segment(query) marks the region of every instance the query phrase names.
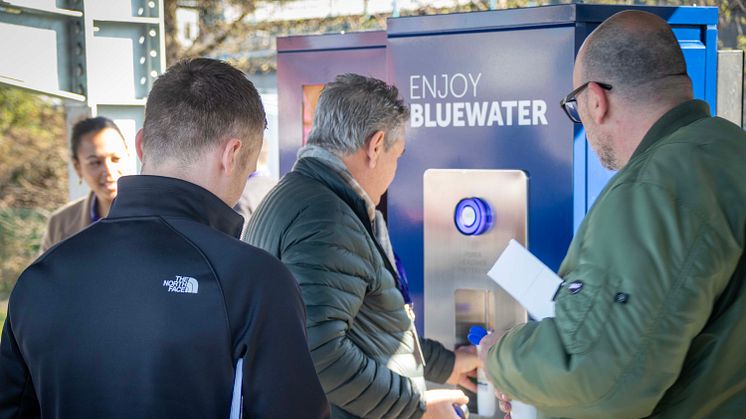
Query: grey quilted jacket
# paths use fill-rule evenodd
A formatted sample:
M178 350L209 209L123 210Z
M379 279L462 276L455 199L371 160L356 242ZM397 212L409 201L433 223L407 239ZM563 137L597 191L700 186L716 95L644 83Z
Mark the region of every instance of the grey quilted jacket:
M424 389L424 379L442 384L448 377L453 367L454 355L437 342L420 339L426 365L417 362L415 353L417 336L406 310L404 300L397 286L398 275L373 238L364 200L334 170L316 158L302 158L268 195L252 217L245 237L246 241L269 252L285 263L299 284L306 307L309 345L316 370L329 400L333 405L333 417L398 418L419 418L425 410L420 396Z

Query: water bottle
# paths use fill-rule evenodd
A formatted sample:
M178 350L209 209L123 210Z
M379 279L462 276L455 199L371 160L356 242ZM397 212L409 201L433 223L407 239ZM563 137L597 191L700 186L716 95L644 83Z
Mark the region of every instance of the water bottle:
M491 417L495 414L497 398L496 400L494 387L488 378L486 372L483 368L478 368L477 373L477 415L485 417ZM479 326L472 326L469 331L467 338L477 349L478 354L481 356L482 347L479 343L488 333L485 329Z
M486 372L480 368L477 372L477 407L479 416L491 417L495 414L496 400L494 387L487 377ZM510 416L514 419L536 419L537 415L536 408L516 400L511 401L512 408ZM476 346L479 356L483 350L489 350L486 348L482 348L479 344L483 337L489 334L482 326L472 326L469 331L467 338L469 342Z

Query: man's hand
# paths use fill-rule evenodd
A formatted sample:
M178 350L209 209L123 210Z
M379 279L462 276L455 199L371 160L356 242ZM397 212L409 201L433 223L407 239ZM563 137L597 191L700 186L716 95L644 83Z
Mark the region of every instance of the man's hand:
M495 390L495 395L498 400L499 404L499 409L505 414L503 419L511 419L511 413L512 409L511 400L507 395L498 390Z
M480 365L476 347L472 346L463 346L455 350L455 360L453 369L451 374L447 381L448 384L461 386L471 391L476 393L477 389L477 385L468 378L471 377L476 377L477 372L476 370Z
M458 417L454 405L463 405L468 403L469 399L461 390L438 389L436 390L429 390L424 393L423 397L427 407L422 419L453 419Z

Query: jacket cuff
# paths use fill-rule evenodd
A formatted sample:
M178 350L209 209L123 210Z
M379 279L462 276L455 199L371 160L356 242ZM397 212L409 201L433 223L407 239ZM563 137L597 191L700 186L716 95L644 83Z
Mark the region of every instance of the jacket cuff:
M445 383L452 373L455 361L455 353L446 349L443 345L438 342L427 339L421 338L420 343L423 350L423 354L426 364L424 374L426 380L440 384Z

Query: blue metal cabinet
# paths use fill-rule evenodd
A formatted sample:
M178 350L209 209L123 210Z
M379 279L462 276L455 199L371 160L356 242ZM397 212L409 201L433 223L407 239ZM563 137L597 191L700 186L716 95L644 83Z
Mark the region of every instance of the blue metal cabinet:
M595 154L586 143L582 126L570 123L559 106L559 100L572 89L572 72L575 56L587 35L605 19L617 12L632 8L649 11L664 18L672 25L684 51L696 96L715 104L717 8L640 7L571 4L489 12L388 19L388 79L397 84L412 109L413 116L407 131L407 153L400 162L397 177L389 190L388 212L391 238L408 271L418 316L422 320L423 278L423 175L426 169L513 169L525 171L529 176L528 246L549 268L558 269L574 233L588 209L613 173L602 168ZM486 124L474 110L483 104L491 108L496 102L500 114Z

